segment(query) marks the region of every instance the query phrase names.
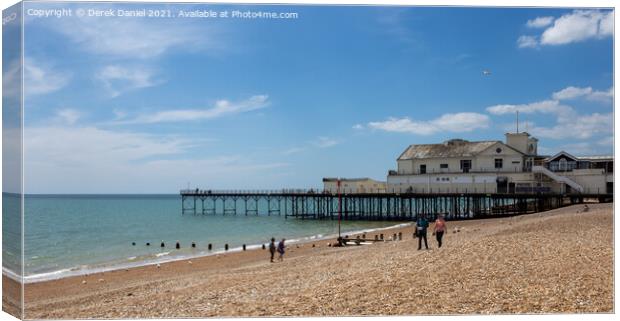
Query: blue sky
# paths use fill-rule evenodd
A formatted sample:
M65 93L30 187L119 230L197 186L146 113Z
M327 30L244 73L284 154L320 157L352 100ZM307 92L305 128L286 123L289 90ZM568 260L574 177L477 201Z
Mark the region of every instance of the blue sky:
M385 178L387 171L396 167L395 159L409 144L441 142L456 137L471 140L503 140L505 132L515 130L515 111L520 110L521 127L540 139L540 153L553 154L563 149L577 155L613 154L613 13L607 10L395 7L155 5L143 4L139 8L172 10L242 10L298 13L298 19L172 18L72 17L25 17L25 181L27 193L174 193L189 183L194 187L241 189L321 186L322 176ZM109 4L62 4L26 3L26 9L138 9L137 5Z

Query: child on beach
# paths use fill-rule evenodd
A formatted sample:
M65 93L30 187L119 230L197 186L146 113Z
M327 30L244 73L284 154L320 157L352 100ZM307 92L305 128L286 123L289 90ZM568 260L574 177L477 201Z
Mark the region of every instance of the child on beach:
M436 239L438 243L438 248L441 248L442 244L442 238L444 234L446 227L446 223L444 219L444 215L440 214L436 220L435 222L434 231L433 233L436 237Z
M426 249L429 249L427 242L427 229L429 225L429 224L425 217L418 215L418 219L416 223L416 235L418 238L418 250L421 250L422 243L422 239L424 239L424 242Z
M274 256L276 251L275 238L271 238L271 241L269 245L270 257L270 262L273 263L274 261Z
M279 261L283 261L283 256L285 252L285 240L284 238L278 243L277 250L279 254Z

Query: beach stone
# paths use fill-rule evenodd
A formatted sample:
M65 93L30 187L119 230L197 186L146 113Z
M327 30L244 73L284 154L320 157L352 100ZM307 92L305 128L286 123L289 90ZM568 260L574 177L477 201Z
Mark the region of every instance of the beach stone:
M98 282L101 282L99 283L106 281L103 279L99 279Z

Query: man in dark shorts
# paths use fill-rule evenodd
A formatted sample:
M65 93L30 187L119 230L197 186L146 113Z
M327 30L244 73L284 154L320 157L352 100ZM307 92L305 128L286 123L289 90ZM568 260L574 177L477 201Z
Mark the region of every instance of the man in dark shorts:
M274 256L276 251L275 238L271 238L271 241L269 245L270 257L270 262L274 263Z
M418 215L418 218L416 224L416 235L418 238L418 250L421 250L422 244L422 239L424 239L424 242L426 249L429 249L427 242L427 229L429 225L428 221L426 219L423 215Z

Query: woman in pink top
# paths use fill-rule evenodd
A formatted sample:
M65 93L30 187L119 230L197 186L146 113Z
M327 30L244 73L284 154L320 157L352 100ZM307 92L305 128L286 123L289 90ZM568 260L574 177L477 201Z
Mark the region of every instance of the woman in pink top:
M440 214L436 220L435 222L434 229L434 233L433 233L436 237L438 243L438 247L441 248L442 244L442 238L446 229L446 223L444 219L444 215Z

